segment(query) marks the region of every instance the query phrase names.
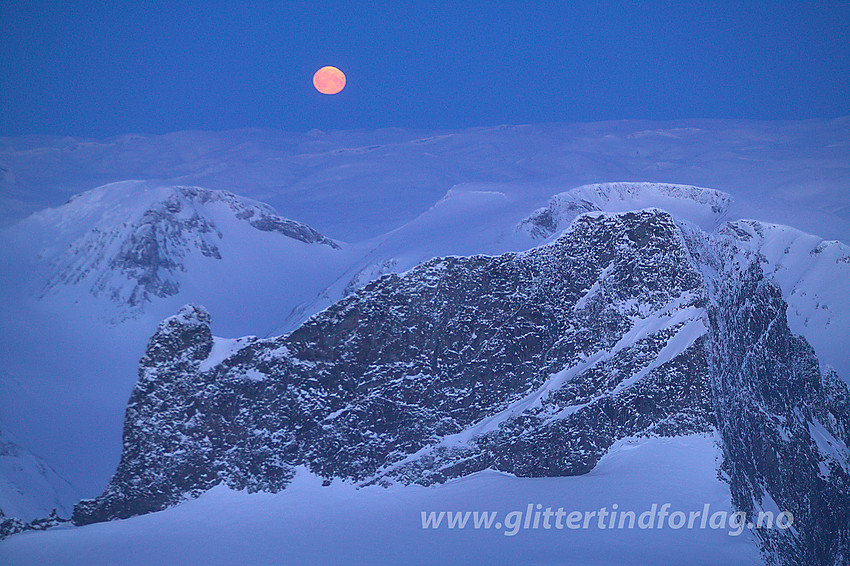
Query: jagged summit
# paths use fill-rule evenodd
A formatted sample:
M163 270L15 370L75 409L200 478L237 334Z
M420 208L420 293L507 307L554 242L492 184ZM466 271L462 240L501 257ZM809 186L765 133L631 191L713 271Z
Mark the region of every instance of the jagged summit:
M428 210L413 221L377 240L367 253L330 286L322 291L312 304L299 309L279 330L291 330L294 322L304 322L303 314L318 311L384 274L404 272L433 257L481 253L493 255L530 249L554 238L569 227L571 221L580 214L590 211L623 212L647 208L661 209L710 231L727 215L732 198L721 191L693 186L643 182L622 182L581 186L549 197L549 205L533 210L539 201L525 209L509 185L486 183L469 183L455 186Z
M631 436L672 436L716 430L722 442L724 472L737 508L751 514L772 504L795 513L794 535L758 532L766 554L785 563L823 563L847 549L850 504L845 487L850 481L850 393L834 374L820 372L812 347L789 331L780 289L762 274L759 257L729 236L708 234L655 209L615 214L598 212L583 214L554 242L519 254L435 258L402 275L385 275L320 313L289 334L276 338L227 340L211 336L207 312L191 305L161 324L140 364L139 379L126 412L122 460L104 495L76 506L73 520L81 524L157 511L223 483L235 489L278 491L286 487L301 464L318 475L366 484L392 482L429 484L489 469L530 477L585 474L617 440Z

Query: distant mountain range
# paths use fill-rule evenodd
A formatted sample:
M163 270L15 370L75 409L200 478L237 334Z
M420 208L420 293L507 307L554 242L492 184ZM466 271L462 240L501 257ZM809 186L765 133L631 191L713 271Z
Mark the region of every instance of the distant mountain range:
M355 242L373 238L413 221L450 189L467 185L508 194L521 210L535 209L556 193L586 184L623 180L689 184L721 189L735 196L734 218L752 218L787 225L850 245L850 143L850 118L779 122L732 120L687 120L664 122L637 120L579 124L509 125L440 132L395 130L292 133L258 129L215 132L186 131L161 135L131 134L105 139L35 136L0 138L0 226L8 225L46 207L57 207L73 195L109 183L131 179L157 180L164 185L187 185L226 190L270 204L283 216L304 222L335 240Z

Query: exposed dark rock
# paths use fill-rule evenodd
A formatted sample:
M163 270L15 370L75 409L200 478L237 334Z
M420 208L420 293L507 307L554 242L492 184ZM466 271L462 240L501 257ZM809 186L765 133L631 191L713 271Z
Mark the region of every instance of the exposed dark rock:
M48 517L33 520L27 523L17 518L7 517L0 509L0 540L4 539L15 534L31 530L45 530L61 524L70 522L70 519L66 519L59 516L55 508Z
M264 231L274 231L295 239L308 243L319 243L327 245L334 248L340 248L337 244L308 226L294 221L270 215L266 215L249 221L254 228Z
M768 559L784 563L830 564L847 555L850 500L847 454L850 392L834 375L821 376L812 348L788 330L779 288L762 277L758 258L736 248L733 240L677 225L666 212L649 210L616 215L590 214L578 218L570 230L553 244L515 255L436 258L403 275L383 276L316 316L288 335L272 339L215 340L209 330L209 314L191 306L161 324L140 364L139 379L126 412L122 460L104 495L75 507L74 523L84 524L164 509L223 482L237 489L277 491L284 488L300 464L320 475L369 483L434 483L491 467L525 477L588 473L616 440L633 435L674 435L719 430L734 506L751 514L768 498L795 515L795 531L758 531Z

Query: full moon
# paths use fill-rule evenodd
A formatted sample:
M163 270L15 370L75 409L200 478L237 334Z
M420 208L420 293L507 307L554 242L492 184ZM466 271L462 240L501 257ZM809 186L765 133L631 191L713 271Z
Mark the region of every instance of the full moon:
M344 89L346 82L346 78L343 72L337 68L332 66L325 66L318 70L313 77L313 83L316 89L323 94L330 95L336 94Z

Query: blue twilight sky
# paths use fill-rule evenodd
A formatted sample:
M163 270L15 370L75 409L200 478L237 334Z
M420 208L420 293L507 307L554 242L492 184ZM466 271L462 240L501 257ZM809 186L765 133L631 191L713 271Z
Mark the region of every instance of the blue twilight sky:
M265 127L295 131L385 127L444 128L556 121L578 122L630 118L733 118L788 119L849 115L850 105L850 1L755 1L737 2L633 1L481 2L410 0L375 2L264 0L74 1L0 0L0 135L59 134L100 137L129 132L160 133L184 129L217 130L242 127ZM324 65L338 65L349 77L343 93L328 98L311 88L312 72Z

